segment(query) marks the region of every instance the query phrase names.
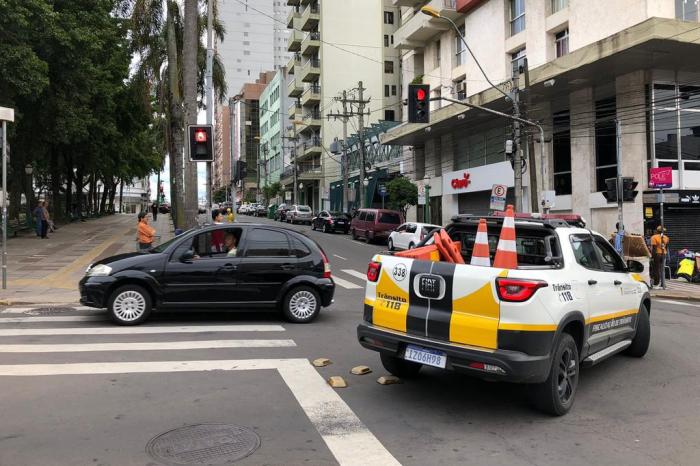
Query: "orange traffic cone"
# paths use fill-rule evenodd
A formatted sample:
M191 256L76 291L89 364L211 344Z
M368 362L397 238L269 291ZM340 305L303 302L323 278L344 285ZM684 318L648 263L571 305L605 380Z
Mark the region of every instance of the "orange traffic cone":
M516 237L514 219L513 205L508 205L503 222L493 266L499 268L516 269L518 264L517 260Z
M482 218L479 222L478 228L474 245L470 264L480 266L490 267L490 260L487 227L486 220Z

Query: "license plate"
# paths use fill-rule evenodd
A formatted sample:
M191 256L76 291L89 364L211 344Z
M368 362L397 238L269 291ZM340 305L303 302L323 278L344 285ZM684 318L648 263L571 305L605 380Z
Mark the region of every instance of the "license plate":
M425 348L413 345L407 345L405 350L404 359L406 360L444 369L446 366L446 356L445 352Z

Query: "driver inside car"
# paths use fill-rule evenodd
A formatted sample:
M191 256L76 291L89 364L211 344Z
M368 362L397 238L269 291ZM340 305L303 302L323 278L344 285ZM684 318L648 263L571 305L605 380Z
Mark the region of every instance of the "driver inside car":
M237 241L236 237L233 232L228 231L225 235L224 240L224 247L227 253L226 252L227 257L235 257L237 254Z

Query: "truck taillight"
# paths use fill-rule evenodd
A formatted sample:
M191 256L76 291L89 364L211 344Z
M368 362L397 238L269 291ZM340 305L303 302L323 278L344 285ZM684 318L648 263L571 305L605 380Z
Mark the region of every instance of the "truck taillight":
M497 278L496 281L497 292L499 297L502 301L513 302L523 302L529 300L539 288L547 287L548 286L547 282L539 280L508 278Z
M367 277L368 281L372 282L376 282L379 278L381 269L381 263L373 261L368 264Z

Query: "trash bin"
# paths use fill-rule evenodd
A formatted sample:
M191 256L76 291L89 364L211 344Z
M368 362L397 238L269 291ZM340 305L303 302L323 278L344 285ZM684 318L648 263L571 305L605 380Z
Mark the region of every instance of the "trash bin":
M270 219L275 219L278 208L278 206L276 205L271 205L268 209L268 213L267 218Z

